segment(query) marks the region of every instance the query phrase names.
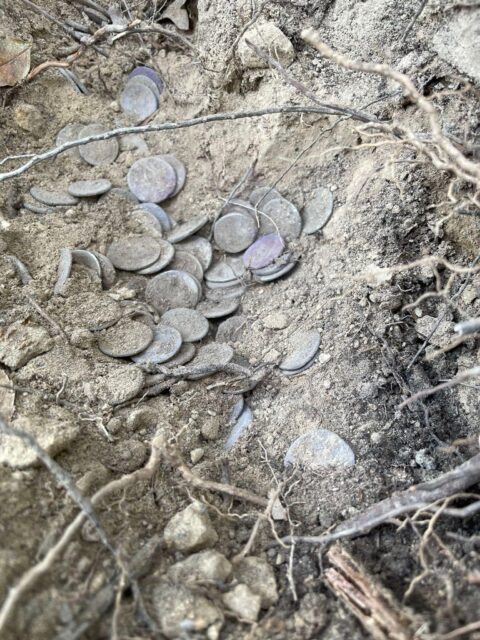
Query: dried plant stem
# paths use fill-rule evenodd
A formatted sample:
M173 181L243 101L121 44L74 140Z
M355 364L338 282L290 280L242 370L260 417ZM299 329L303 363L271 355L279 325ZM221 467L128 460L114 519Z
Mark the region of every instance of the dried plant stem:
M480 365L469 369L456 376L456 377L446 382L440 384L434 387L422 390L416 393L401 403L398 408L400 409L413 403L423 399L440 391L451 388L473 377L480 377Z

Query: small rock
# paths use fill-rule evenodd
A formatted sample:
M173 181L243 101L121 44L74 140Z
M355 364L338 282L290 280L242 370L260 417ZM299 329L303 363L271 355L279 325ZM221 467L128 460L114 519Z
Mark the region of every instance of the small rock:
M192 464L196 464L197 463L203 458L204 454L204 449L202 448L196 448L190 452L190 456Z
M20 103L15 107L14 115L16 124L22 129L39 137L44 127L44 120L41 113L38 108L33 105L26 103Z
M135 431L147 427L154 427L157 423L157 415L154 409L150 407L141 407L130 412L125 423L130 430Z
M267 561L260 557L247 557L240 560L235 568L235 577L242 583L248 586L251 591L261 597L261 607L266 609L278 601L278 594L276 582L273 570Z
M241 619L252 623L257 621L261 606L261 597L253 592L244 584L238 584L233 590L226 593L222 596L222 600L227 607Z
M25 325L20 320L7 327L0 330L0 361L5 365L11 369L17 369L25 365L33 358L52 349L54 344L47 331L42 327L38 325Z
M146 445L138 440L132 439L121 442L108 450L102 461L105 466L110 470L124 474L132 473L143 466L146 460L148 453Z
M274 23L270 22L257 23L257 21L242 37L238 46L238 53L241 61L244 66L251 69L268 68L268 62L258 57L252 49L246 44L247 39L266 53L275 58L284 66L290 65L295 58L295 52L292 43Z
M263 319L263 323L265 327L272 329L278 329L276 330L285 329L289 325L289 321L287 317L284 313L278 312L270 314Z
M217 541L218 536L212 524L206 507L201 503L196 501L180 512L175 515L167 524L164 531L164 538L167 545L175 547L178 550L184 552L192 552L212 546Z
M225 582L232 572L232 565L224 555L215 550L207 550L192 555L185 560L178 562L171 567L168 572L169 577L176 582L181 582L187 585L192 583L203 582L213 583L218 582Z
M153 601L162 633L168 638L184 637L192 632L201 632L216 623L222 623L222 613L212 602L205 597L190 590L183 586L172 583L163 579L154 590Z
M218 439L221 426L221 422L219 417L215 416L216 417L208 417L202 422L201 429L201 433L204 438L208 440L214 440Z

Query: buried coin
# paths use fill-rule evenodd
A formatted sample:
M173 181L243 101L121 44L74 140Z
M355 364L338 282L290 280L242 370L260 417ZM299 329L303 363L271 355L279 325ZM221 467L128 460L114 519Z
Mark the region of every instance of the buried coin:
M116 160L119 152L119 145L117 139L113 137L108 139L91 142L79 147L79 152L82 158L89 164L93 166L105 165L110 164ZM100 124L91 124L82 128L80 137L84 138L105 133L109 129Z
M292 261L282 265L279 265L277 269L267 274L262 275L252 271L255 282L256 281L262 283L267 283L278 279L282 277L288 273L296 266L297 262L296 261Z
M217 371L226 365L232 360L234 353L233 349L229 345L221 343L215 342L200 347L195 357L191 363L191 367L200 367L205 369L203 373L193 374L187 378L190 380L196 380L208 376Z
M158 203L168 198L174 192L176 185L176 175L174 170L171 165L159 156L151 156L146 158L142 158L136 161L130 168L127 175L127 183L132 193L142 202L149 202Z
M303 233L308 234L312 234L322 229L331 217L333 210L333 194L328 188L320 187L313 192L311 197L305 206L303 213L303 218L304 224L303 229Z
M135 124L139 124L155 113L158 108L158 101L157 96L151 88L140 82L136 82L132 81L127 83L120 96L119 103L124 114Z
M270 201L261 208L262 214L259 213L260 225L260 233L263 235L277 232L283 238L288 240L298 238L301 232L302 226L302 221L299 213L296 207L288 201L282 198L278 198Z
M71 183L68 188L68 192L73 196L77 198L99 196L109 191L113 184L107 179L98 179L96 180L82 180Z
M35 186L30 189L31 196L43 204L51 206L70 206L78 204L78 199L67 192L61 191L51 191Z
M99 261L95 255L91 252L87 250L77 249L71 250L72 262L78 264L85 266L96 272L100 279L102 275L101 267Z
M56 146L60 146L66 143L75 141L81 138L81 132L85 125L83 124L69 124L64 127L57 133L56 142ZM73 147L65 152L78 159L82 158L79 153L79 147Z
M252 423L253 419L253 415L251 409L247 406L245 406L242 412L232 427L228 437L223 447L225 451L229 451L236 443L244 433L248 430Z
M116 271L112 263L109 258L102 254L96 251L91 251L97 259L100 265L101 269L101 275L102 283L103 287L107 289L113 286L115 282L116 276Z
M195 355L196 351L196 347L190 343L183 343L179 352L172 358L165 362L165 366L173 368L178 366L182 366L187 363L191 361Z
M180 224L170 231L167 237L168 240L173 243L177 243L182 241L194 234L204 226L209 220L208 215L200 215L186 222Z
M238 280L232 268L224 261L220 261L215 264L211 267L205 273L205 279L207 283L236 283Z
M145 86L151 90L157 99L157 103L160 99L160 92L155 82L150 78L146 75L142 74L138 74L127 80L126 87L133 84L141 84Z
M158 73L152 69L148 67L143 66L139 66L132 71L128 76L128 80L140 75L146 76L155 83L159 92L163 92L164 86L163 81Z
M121 238L110 245L107 252L107 256L116 268L127 271L137 271L153 264L159 257L161 253L161 249L159 241L147 235L139 235L137 236L129 236Z
M224 317L233 313L237 310L240 304L240 298L226 298L226 299L218 301L205 300L198 305L197 310L201 313L208 319L214 319Z
M141 208L147 211L153 215L158 221L162 229L162 231L167 232L173 228L174 224L172 219L169 215L163 208L158 205L154 203L148 202L144 202L140 204Z
M186 251L181 251L177 249L175 252L175 256L171 264L170 268L176 270L184 271L194 276L197 280L201 281L203 278L203 269L198 259L190 253Z
M160 271L166 266L170 264L175 254L175 250L173 246L168 242L159 238L156 241L160 247L160 255L156 261L147 267L143 269L137 271L138 274L143 275L150 275L156 273Z
M289 353L282 361L279 366L282 370L294 371L302 368L314 358L320 346L320 335L318 331L314 330L308 331L298 331L290 337L290 349Z
M246 316L241 315L237 315L223 321L218 327L216 338L217 341L225 343L234 343L241 340L245 337L245 331L248 325L248 320Z
M254 207L259 206L260 210L262 210L262 207L272 200L282 198L281 194L274 188L265 186L263 187L259 187L255 189L252 192L249 198L250 201Z
M161 318L161 323L173 327L180 332L183 341L188 342L196 342L202 340L207 334L209 330L209 322L201 313L193 309L185 308L174 308L164 313Z
M285 243L281 236L276 233L272 233L261 237L249 247L243 256L243 261L246 268L251 269L259 269L271 264L273 261L281 255L285 247Z
M317 470L330 467L343 467L355 465L355 457L354 453L348 444L336 434L328 430L319 428L308 432L298 437L290 446L285 456L284 461L285 466L295 464L311 470Z
M154 338L154 334L151 328L143 323L129 319L123 319L100 334L98 338L98 347L105 355L118 358L130 357L142 352L148 347Z
M163 230L161 225L157 218L149 211L143 208L138 207L129 214L129 219L131 220L139 226L143 232L148 233L157 238L159 237L163 237Z
M213 254L212 244L205 238L193 235L186 240L178 243L177 244L178 249L187 251L196 257L199 261L204 271L205 271L210 267Z
M182 344L182 337L178 330L170 326L165 326L161 325L154 328L153 333L153 340L146 350L132 357L132 360L138 364L160 364L169 360L177 354L181 348Z
M253 243L257 235L257 225L255 220L248 213L238 212L233 212L225 215L218 220L214 226L214 238L215 242L219 248L229 253L238 253L244 250Z
M196 306L199 301L201 293L199 289L198 281L190 274L182 271L171 270L160 273L148 282L145 292L145 296L148 303L152 305L158 312L164 313L170 309L179 308L192 308Z
M159 156L171 165L175 172L176 176L176 186L174 192L170 195L172 197L178 194L183 187L185 183L186 179L186 168L184 164L177 158L173 155L169 154L165 154Z
M70 249L66 248L62 248L60 251L59 263L57 271L57 279L53 291L54 295L59 295L63 290L65 284L70 275L71 271L72 263L72 254Z

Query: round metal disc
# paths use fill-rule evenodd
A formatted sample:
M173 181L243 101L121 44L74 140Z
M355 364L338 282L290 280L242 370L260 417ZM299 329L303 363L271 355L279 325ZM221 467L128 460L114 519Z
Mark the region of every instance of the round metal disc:
M204 271L205 271L210 267L213 254L212 244L205 238L198 236L192 236L187 239L177 244L178 249L187 251L196 257L199 261Z
M115 267L127 271L137 271L153 264L159 257L161 252L160 242L146 235L128 236L113 242L108 249L107 256Z
M151 79L156 85L159 91L162 92L164 88L164 84L163 81L158 73L152 69L148 67L143 66L139 66L132 71L128 76L128 80L139 75L144 75Z
M217 221L214 226L214 238L216 243L219 248L229 253L238 253L244 250L253 243L257 235L257 226L255 220L248 214L234 212L226 214Z
M30 195L38 201L44 204L52 206L70 206L78 204L78 199L74 197L69 193L61 191L51 191L35 186L30 189Z
M111 287L115 282L116 276L116 272L114 267L109 258L102 254L96 251L92 251L98 261L100 265L102 274L101 273L102 283L103 287L107 289Z
M249 199L253 206L259 205L260 210L263 210L262 207L272 200L276 199L281 198L280 193L274 188L265 186L256 188L250 195Z
M214 319L224 317L233 313L237 310L240 304L240 298L228 298L217 302L206 300L200 303L197 308L207 319Z
M160 98L160 92L156 84L152 79L147 76L143 74L138 74L127 80L126 86L137 83L138 84L142 84L150 89L154 94L158 102Z
M177 226L168 234L167 238L170 242L175 243L180 242L184 240L195 233L203 227L209 221L209 217L206 215L202 215L194 218Z
M163 208L158 205L154 203L148 202L144 202L140 204L140 207L144 209L156 217L163 231L166 232L170 231L174 227L173 222L171 218L167 212Z
M307 234L311 234L315 233L323 228L331 217L333 210L333 195L331 191L324 187L320 187L313 192L303 211L303 218L304 224L303 229L303 233Z
M201 313L193 309L185 308L175 308L168 311L163 314L161 319L161 323L173 327L180 332L183 341L188 342L196 342L203 339L207 334L209 330L209 322Z
M319 349L320 343L320 334L314 329L309 331L297 331L290 339L290 349L289 353L282 361L279 366L281 370L296 370L301 368L311 361Z
M195 355L196 351L196 347L190 343L183 343L181 348L179 352L172 358L165 362L165 366L172 367L182 366L187 363L191 361Z
M199 300L201 294L198 283L192 275L182 271L169 270L158 275L149 281L145 291L146 300L150 304L160 313L164 313L170 309L181 307L192 308L196 306Z
M160 255L158 259L153 263L149 266L145 268L138 271L139 275L149 275L157 273L167 266L173 259L175 254L175 250L173 246L168 242L164 240L160 239L156 239L156 241L160 247Z
M225 320L219 324L216 336L216 340L223 343L234 343L244 338L245 331L248 327L248 319L242 315L236 315Z
M260 227L260 234L264 235L276 232L286 239L293 239L299 237L301 232L302 222L299 212L293 204L284 199L278 199L270 200L266 205L261 205L260 209L264 214L259 213Z
M82 158L89 164L93 166L106 165L110 164L116 160L119 152L119 145L116 138L108 138L110 139L92 142L79 147L79 152ZM109 129L101 124L91 124L82 128L80 137L83 138L104 133Z
M128 185L133 194L142 202L150 202L157 203L169 198L174 191L176 186L176 175L174 170L171 165L159 156L153 156L146 158L142 158L136 161L131 167L127 175L127 179Z
M172 193L172 197L178 194L183 187L185 183L186 179L186 168L184 164L177 158L173 155L167 154L159 156L169 163L175 171L176 175L176 186L174 192Z
M96 272L100 279L102 275L101 267L99 261L93 252L87 250L77 249L71 250L72 262L77 264L81 264L92 270Z
M77 198L99 196L109 191L113 184L107 179L98 179L96 180L82 180L71 183L68 188L68 192L73 196Z
M285 466L295 464L313 470L317 470L329 467L340 467L351 466L355 464L355 457L354 453L348 444L336 434L326 429L315 429L304 434L297 438L290 446L285 456L284 461Z
M270 264L281 255L285 247L285 243L281 236L276 233L272 233L261 237L247 249L243 256L243 261L246 268L251 269L260 269Z
M278 279L289 273L295 267L297 263L296 261L292 261L279 267L278 269L271 273L267 275L260 275L254 274L254 280L263 283L267 283Z
M196 257L187 251L181 251L177 249L175 252L175 256L171 263L171 269L184 271L193 275L200 281L203 279L203 271L202 266Z
M163 230L161 225L157 218L149 211L143 208L138 207L129 213L129 219L140 226L140 230L135 229L140 232L151 233L156 239L163 236Z
M208 376L219 368L227 364L232 360L234 353L233 349L229 345L222 343L214 342L200 347L195 357L191 363L191 367L205 367L207 370L211 368L211 371L192 375L187 379L196 380Z
M209 269L205 273L205 280L209 283L226 283L233 284L238 282L238 278L236 277L234 272L232 268L224 261L220 261L215 264Z
M68 142L71 142L79 139L82 137L80 134L85 125L83 124L76 123L72 124L69 124L62 128L58 133L56 139L56 146L60 146ZM79 147L73 147L65 153L69 154L79 159L81 158L79 151Z
M126 84L121 94L119 102L122 110L134 124L139 124L155 113L158 108L158 100L156 95L152 89L142 83L133 81Z
M100 334L97 343L100 350L104 354L112 357L121 358L130 357L143 351L149 346L153 339L154 335L152 329L143 323L128 319L123 319Z
M153 340L146 350L132 357L132 360L138 364L160 364L169 360L175 356L181 348L182 344L182 338L178 330L170 326L164 325L153 328Z

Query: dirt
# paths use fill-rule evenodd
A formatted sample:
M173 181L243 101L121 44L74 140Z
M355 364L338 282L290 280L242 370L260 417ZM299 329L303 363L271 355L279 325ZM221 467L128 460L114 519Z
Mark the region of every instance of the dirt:
M478 345L474 339L428 362L423 355L407 367L425 339L426 320L444 315L441 333L454 340L453 323L480 313L480 279L475 274L454 305L434 296L405 311L404 307L435 287L435 273L427 267L400 271L378 285L364 276L372 266L395 267L428 255L440 255L458 265L467 266L478 255L479 217L460 214L438 227L439 221L452 210L447 193L451 177L402 144L373 144L353 120L308 114L259 117L145 135L148 154L123 141L117 162L102 168L88 166L70 153L40 164L0 186L0 250L23 261L34 279L22 286L9 260L0 260L1 326L44 327L50 349L37 351L27 364L1 369L18 388L12 419L23 425L65 425L61 450L54 457L88 496L108 481L143 467L158 429L176 440L177 449L195 474L206 480L225 481L264 497L286 475L282 460L293 439L316 426L332 430L352 446L356 460L354 467L320 472L297 471L288 494L290 518L298 535L316 535L396 491L435 477L477 453L479 392L464 385L433 396L423 408L397 409L408 394L436 384L477 363ZM63 190L74 180L108 178L117 187L125 187L128 168L141 155L174 154L187 165L187 185L165 207L180 222L206 212L212 219L238 180L255 163L253 174L240 195L247 195L255 186L275 183L303 149L325 128L325 132L275 187L301 210L314 190L325 185L334 192L334 214L320 235L302 236L290 245L300 265L282 281L248 287L239 312L247 321L231 342L239 364L279 363L295 330L317 329L321 333L320 359L302 375L287 378L275 369L245 398L254 415L251 428L228 455L222 450L234 397L223 394L229 375L177 382L168 392L121 409L119 404L139 394L144 380L136 365L101 354L91 329L116 320L133 297L141 298L147 279L123 273L107 293L89 270L77 264L60 297L52 295L61 247L106 251L112 241L139 228L127 216L133 205L115 193L41 216L18 206L32 186ZM311 103L272 69L243 67L231 48L261 2L202 0L188 3L194 51L158 34L131 35L108 47L106 58L87 50L72 67L90 93L81 95L53 68L12 89L0 89L0 155L40 152L53 146L58 131L67 124L98 122L112 127L125 124L116 101L127 74L140 63L155 67L168 87L154 122L176 122L209 113ZM272 22L291 40L296 58L287 70L322 101L364 110L378 118L395 119L417 131L427 131L426 120L393 83L379 76L347 71L322 58L299 37L303 28L314 27L328 44L352 58L384 62L409 75L440 110L446 131L462 140L478 142L478 63L452 49L448 33L474 39L475 29L461 30L458 24L480 24L480 10L427 6L403 44L401 38L419 3L414 1L301 0L265 3L258 20ZM362 537L342 543L372 577L389 590L418 616L418 634L441 634L478 620L478 515L466 520L439 517L426 550L420 545L425 523L386 524ZM289 582L289 550L276 545L268 523L262 522L251 555L265 557L274 571L280 598L252 625L229 613L220 596L202 591L223 613L222 638L367 638L371 635L325 585L319 548L297 544ZM118 582L114 559L86 526L13 612L4 639L103 638L111 637L112 609L100 614L84 632L78 632L96 593ZM218 539L214 547L231 561L246 545L256 518L253 506L189 487L165 462L151 480L138 482L108 500L97 512L103 527L127 562L195 498L205 498ZM2 600L29 567L42 559L77 513L77 507L45 467L12 468L8 463L0 467L1 538L0 593ZM0 31L32 44L32 66L57 57L72 42L58 27L12 0L0 6ZM148 563L138 583L147 612L155 618L155 593L168 568L185 556L166 548ZM119 638L156 637L139 614L133 592L127 589L119 611ZM48 0L41 6L60 20L80 17L70 3ZM130 3L133 14L141 17L147 3ZM292 532L287 522L277 521L278 536ZM66 337L32 305L31 299L63 330ZM207 637L204 632L186 631L183 637Z

